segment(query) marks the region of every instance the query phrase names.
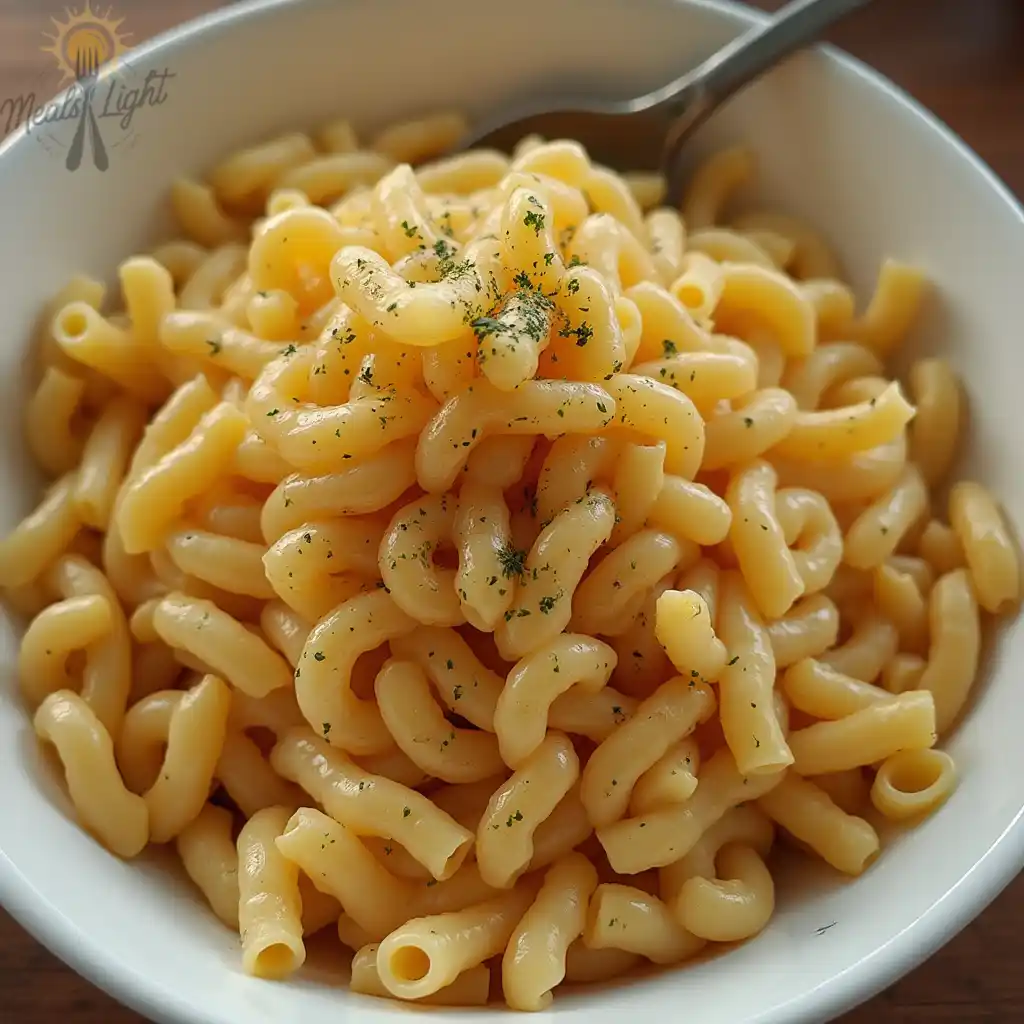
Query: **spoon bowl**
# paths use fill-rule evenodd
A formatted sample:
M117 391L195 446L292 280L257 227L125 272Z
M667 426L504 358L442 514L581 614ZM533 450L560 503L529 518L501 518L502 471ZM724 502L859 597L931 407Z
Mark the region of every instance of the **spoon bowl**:
M793 53L816 40L827 27L871 0L792 0L771 19L738 36L687 73L660 88L625 101L604 101L590 97L560 98L557 103L537 104L528 109L505 111L481 124L460 142L459 150L483 146L509 150L521 139L534 133L546 138L572 138L582 143L593 158L617 168L661 169L667 180L666 202L678 206L681 187L678 156L689 137L727 99Z

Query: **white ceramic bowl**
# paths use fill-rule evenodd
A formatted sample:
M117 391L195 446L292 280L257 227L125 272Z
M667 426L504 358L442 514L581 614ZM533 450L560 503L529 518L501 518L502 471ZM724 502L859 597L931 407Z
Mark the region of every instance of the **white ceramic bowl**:
M110 170L67 172L62 151L37 131L0 147L0 418L0 527L7 531L33 502L35 482L19 440L25 342L43 301L77 268L109 277L118 260L167 231L165 192L176 173L199 171L235 147L342 113L364 128L442 106L482 112L513 98L564 85L623 97L663 82L755 18L747 8L709 0L520 0L512 6L471 0L299 0L273 0L229 8L141 47L131 58L136 72L170 69L164 104L137 112L132 136L111 150ZM1024 523L1024 482L1019 453L1021 354L1019 339L1020 268L1024 265L1024 214L1000 183L953 135L885 81L845 56L827 51L804 56L731 103L704 131L697 148L743 139L762 157L762 194L821 225L838 245L857 287L869 289L880 258L890 253L925 265L939 289L919 336L930 349L950 354L964 373L973 408L969 472L994 488L1017 523ZM820 1024L878 991L937 949L981 910L1024 865L1024 693L1018 675L1024 660L1024 629L1005 629L970 711L951 743L963 780L949 804L920 828L895 839L866 877L844 885L822 871L783 881L776 918L761 938L706 964L555 1001L559 1019L617 1024L626 1016L669 1021L677 1011L704 1024ZM186 881L155 860L126 864L107 854L75 825L56 775L44 764L15 691L16 635L2 623L3 698L0 702L0 899L31 932L84 975L151 1018L176 1024L230 1024L322 1019L371 1024L409 1021L406 1009L354 995L308 975L286 985L253 981L240 972L237 942L208 912ZM432 1014L437 1021L495 1021L491 1011Z

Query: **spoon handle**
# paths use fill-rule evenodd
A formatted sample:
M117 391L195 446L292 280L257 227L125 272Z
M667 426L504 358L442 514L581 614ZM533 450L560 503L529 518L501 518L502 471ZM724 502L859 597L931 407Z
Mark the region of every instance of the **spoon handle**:
M670 131L665 157L672 157L685 136L718 106L741 88L774 66L787 56L817 39L825 29L842 17L867 4L871 0L792 0L769 21L758 25L737 37L685 75L657 92L654 104L678 110L678 118Z
M871 0L794 0L778 11L771 21L754 27L725 46L705 61L687 77L700 80L722 100L775 65L788 55L814 41L832 24L844 16L866 5Z

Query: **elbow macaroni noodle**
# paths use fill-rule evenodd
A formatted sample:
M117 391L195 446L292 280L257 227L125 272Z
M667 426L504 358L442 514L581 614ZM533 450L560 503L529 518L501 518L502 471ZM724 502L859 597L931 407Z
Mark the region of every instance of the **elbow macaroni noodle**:
M967 398L949 361L930 357L911 364L905 385L885 373L927 293L920 270L886 259L873 295L859 308L826 241L798 219L766 211L728 220L730 195L755 175L753 154L736 146L702 165L679 211L663 205L663 180L599 167L576 142L529 137L510 155L485 150L444 157L466 128L448 111L383 131L365 145L347 121L266 141L171 190L183 237L121 264L121 308L105 309L101 284L77 275L48 306L25 424L28 448L52 484L0 546L0 587L15 612L28 615L17 671L40 740L56 747L78 821L113 854L131 859L151 843L170 843L216 916L237 933L245 972L280 979L302 967L305 935L329 924L351 951L351 990L414 1003L481 1006L499 989L512 1009L544 1010L563 984L614 978L640 963L679 964L709 946L750 938L770 924L777 894L766 860L778 829L842 873L861 874L884 846L863 812L909 822L939 808L956 786L957 765L937 744L964 712L978 672L986 617L1016 610L1022 584L1011 524L983 484L961 481L939 496L956 458Z

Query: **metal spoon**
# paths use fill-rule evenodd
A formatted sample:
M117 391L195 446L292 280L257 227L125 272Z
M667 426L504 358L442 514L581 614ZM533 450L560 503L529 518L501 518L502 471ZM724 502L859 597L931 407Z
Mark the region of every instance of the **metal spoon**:
M658 164L666 175L669 187L667 202L679 202L678 157L686 140L723 102L785 58L818 38L827 27L847 14L867 4L871 0L792 0L768 22L759 24L740 35L688 73L657 90L626 101L605 101L587 97L564 98L554 107L550 103L503 114L483 123L460 143L460 148L484 145L507 149L528 134L577 139L586 146L592 157L615 164L614 154L628 154L631 167Z

